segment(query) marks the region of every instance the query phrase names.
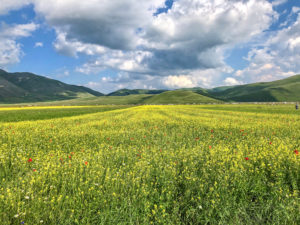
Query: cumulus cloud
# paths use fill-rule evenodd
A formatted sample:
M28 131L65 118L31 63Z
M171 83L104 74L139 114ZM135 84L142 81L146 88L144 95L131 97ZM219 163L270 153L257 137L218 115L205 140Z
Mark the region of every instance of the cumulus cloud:
M224 84L228 86L232 86L241 84L243 83L239 81L232 77L228 77L224 80Z
M1 67L5 67L8 65L18 63L22 54L21 48L19 44L12 40L2 39L0 37L0 65Z
M131 0L112 1L108 0L81 1L71 0L66 1L52 0L48 1L40 0L35 2L35 10L46 19L48 23L56 29L58 37L54 47L61 53L72 56L77 55L78 46L90 45L89 50L80 50L84 53L91 52L92 48L105 47L106 51L97 52L99 56L93 63L89 62L90 67L95 69L95 65L100 64L99 69L107 66L126 71L137 70L134 72L141 72L167 76L174 73L178 75L189 70L216 68L225 66L223 54L226 47L249 40L269 27L275 14L272 8L272 4L263 0L245 0L241 1L223 0L204 0L200 1L188 0L178 0L174 2L173 7L166 12L156 15L155 12L165 4L165 0L156 0L152 1L144 0L139 1ZM81 71L89 71L82 68ZM87 64L83 66L87 68Z
M113 49L134 49L139 43L139 39L137 34L140 28L145 26L158 8L164 6L164 0L138 0L121 0L119 1L103 0L83 1L73 0L64 1L58 0L35 0L35 10L43 16L45 17L49 24L62 32L66 33L67 39L76 39L76 40L84 43L100 45Z
M142 77L139 73L123 72L119 72L116 77L106 76L102 77L102 79L97 82L91 82L85 85L91 88L98 90L104 93L108 93L114 90L123 88L138 89L142 88L149 89L172 89L181 88L200 87L209 88L215 85L223 85L223 81L222 77L224 72L233 71L229 68L224 69L218 69L196 70L188 74L175 75L163 76L157 76L149 74L144 74Z
M23 37L27 37L30 36L32 32L36 30L39 26L37 24L33 23L24 24L10 25L3 23L1 23L0 26L0 37L5 38L10 38L14 39Z
M32 32L36 30L38 27L38 25L33 23L25 24L12 25L8 25L4 23L0 23L0 65L1 67L5 67L11 64L19 63L20 59L20 58L23 54L23 53L21 49L21 45L17 42L17 39L26 37L30 36Z
M12 10L16 10L22 7L31 3L31 0L1 0L0 9L0 15L9 13Z
M291 26L280 30L273 33L273 35L258 47L251 50L248 54L247 60L249 61L249 66L242 70L236 71L235 76L240 77L247 82L266 81L270 81L284 78L300 73L300 18L299 13L297 19Z
M43 47L43 43L41 42L36 42L35 44L35 48L39 47Z
M243 1L213 0L194 1L192 0L179 0L174 3L172 8L167 13L159 14L146 29L144 37L148 47L153 49L153 56L146 59L150 67L155 70L201 69L214 68L224 66L223 49L229 46L248 41L256 35L260 33L269 27L275 14L270 3L266 1L254 0Z
M275 0L272 2L273 6L278 6L283 4L287 2L289 0Z
M77 57L78 53L83 53L87 55L99 55L105 53L105 48L101 46L93 44L88 44L75 40L68 40L66 39L66 35L67 34L58 32L57 37L57 38L54 43L54 48L55 46L56 51L64 55L72 57Z
M96 74L106 69L116 70L117 77L105 77L99 82L90 83L89 86L101 90L116 89L124 87L137 88L168 88L191 87L197 86L208 87L219 85L235 85L243 83L270 80L292 75L299 70L299 45L300 41L299 37L300 23L299 19L291 25L290 21L281 26L281 30L274 32L268 30L273 22L279 18L274 8L286 2L286 0L269 1L265 0L176 0L170 9L157 15L158 9L165 7L165 0L120 0L116 1L108 0L92 0L88 1L68 0L26 0L22 4L15 0L5 1L2 12L20 7L31 2L34 6L35 12L47 22L50 27L54 28L57 36L53 44L57 52L72 57L78 57L83 54L87 55L87 61L77 67L75 71L88 74ZM268 39L252 48L247 57L249 64L246 68L233 72L232 68L226 64L226 56L234 46L242 44L248 45L254 41L259 42L261 36ZM19 59L21 50L16 41L17 37L23 37L32 33L24 28L15 32L15 38L4 39L12 41L17 57L10 58ZM290 11L295 15L299 12L299 8L295 7ZM7 29L8 34L14 32Z

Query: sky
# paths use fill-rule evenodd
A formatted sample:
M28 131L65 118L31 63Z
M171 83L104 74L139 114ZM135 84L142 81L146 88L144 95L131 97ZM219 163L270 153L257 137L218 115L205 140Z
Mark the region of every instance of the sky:
M172 89L196 87L210 88L218 86L243 84L283 79L300 73L300 0L146 0L87 0L83 1L73 0L0 0L0 68L10 72L30 72L72 84L82 85L104 93L108 93L122 88L165 89Z

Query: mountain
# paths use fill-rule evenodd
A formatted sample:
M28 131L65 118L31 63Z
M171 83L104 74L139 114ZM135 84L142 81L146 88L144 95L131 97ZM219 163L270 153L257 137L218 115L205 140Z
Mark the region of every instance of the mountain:
M215 98L222 99L226 101L249 102L279 102L288 101L286 102L300 101L300 75L296 75L291 77L284 79L271 82L265 82L249 84L230 87L229 88L217 89L208 90L209 94Z
M55 104L134 104L180 104L219 103L224 101L231 102L274 102L285 101L289 102L300 101L300 75L293 76L285 79L271 82L265 82L234 86L225 86L209 89L205 89L200 87L190 88L185 88L172 91L162 90L132 89L134 90L123 89L113 92L105 96L103 94L85 87L73 85L69 85L59 81L40 76L30 73L8 73L0 69L0 103L12 103L39 102L38 104L51 101Z
M192 91L184 90L177 90L173 91L169 91L156 95L151 96L153 97L148 98L143 101L143 104L191 104L196 103L194 104L207 103L219 103L222 101L205 96L196 93Z
M64 83L56 80L51 79L41 76L30 73L9 73L3 70L0 70L0 102L5 103L31 102L44 101L64 100L68 99L72 99L80 97L98 96L102 96L103 94L98 92L82 86L70 85Z
M168 90L156 90L140 89L132 89L134 90L126 89L121 89L119 90L118 90L114 92L108 94L107 96L125 96L129 95L146 94L159 94L164 92Z

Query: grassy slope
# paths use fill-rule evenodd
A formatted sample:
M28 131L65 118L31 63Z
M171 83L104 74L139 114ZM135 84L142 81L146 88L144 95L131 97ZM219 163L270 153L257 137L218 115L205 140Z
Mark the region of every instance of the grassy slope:
M295 76L291 77L285 79L272 82L258 83L251 84L238 86L222 91L213 93L214 96L227 100L247 102L258 101L264 102L273 101L300 101L300 74Z
M102 112L115 110L120 109L127 108L130 106L74 106L62 107L33 107L19 108L21 107L13 108L0 108L0 122L11 122L28 121L45 120L59 118L76 116L89 114Z
M43 102L29 103L13 104L9 105L5 104L0 105L0 107L13 106L26 106L30 105L35 106L72 106L79 105L77 106L92 105L133 105L140 104L145 100L153 96L151 95L145 95L141 94L139 95L117 96L111 96L91 97L74 99L70 100L56 101Z
M166 91L167 90L156 90L140 89L132 89L134 90L126 89L122 89L118 90L107 95L110 96L125 96L129 95L146 94L159 94Z
M126 105L149 104L190 104L197 103L195 104L208 103L220 103L221 101L211 98L189 91L175 90L177 91L168 91L160 94L154 95L140 94L136 95L118 96L107 96L95 97L81 98L69 100L59 101L40 102L34 103L29 103L15 104L13 105L24 106L30 105L37 106L53 106L66 105L64 106L73 105L117 105ZM8 106L6 105L0 105L1 106Z
M69 85L59 81L40 76L30 73L8 73L0 69L0 102L9 103L16 102L46 101L57 100L70 99L79 97L96 96L100 96L104 94L102 94L82 86Z
M191 91L179 90L175 90L177 91L169 91L156 95L155 95L150 98L146 99L143 103L148 104L190 104L197 103L195 104L204 103L218 103L221 101L211 98L195 93Z

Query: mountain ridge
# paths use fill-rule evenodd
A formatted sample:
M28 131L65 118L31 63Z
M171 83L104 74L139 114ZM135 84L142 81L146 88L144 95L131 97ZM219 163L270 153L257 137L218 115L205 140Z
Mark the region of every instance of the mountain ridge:
M215 99L216 100L228 102L272 102L289 101L293 102L296 101L300 101L300 75L295 75L284 79L268 82L260 82L241 85L231 86L222 86L209 89L198 87L176 89L178 90L187 91L191 91L200 95ZM159 90L163 93L171 90ZM138 89L145 91L142 93L146 93L147 89ZM128 93L129 89L126 89ZM121 90L115 91L117 92Z
M42 76L31 73L26 72L22 73L9 73L3 70L0 70L0 102L16 103L21 102L49 101L54 100L64 100L76 98L83 96L101 96L105 95L101 93L82 86L72 85L67 84L62 82Z
M118 101L126 103L127 101L121 97L132 96L129 102L136 104L178 104L209 103L232 102L295 102L300 101L300 74L283 79L270 82L260 82L256 83L232 86L224 86L207 89L199 87L189 88L183 88L175 90L137 89L121 89L110 93L106 95L86 87L66 84L60 81L52 79L31 73L26 72L20 73L9 73L0 69L0 103L18 103L59 101L63 100L82 99L92 97L106 97L102 100L107 104L111 100L112 104L119 104ZM102 99L93 101L101 104ZM139 95L142 97L133 97Z

